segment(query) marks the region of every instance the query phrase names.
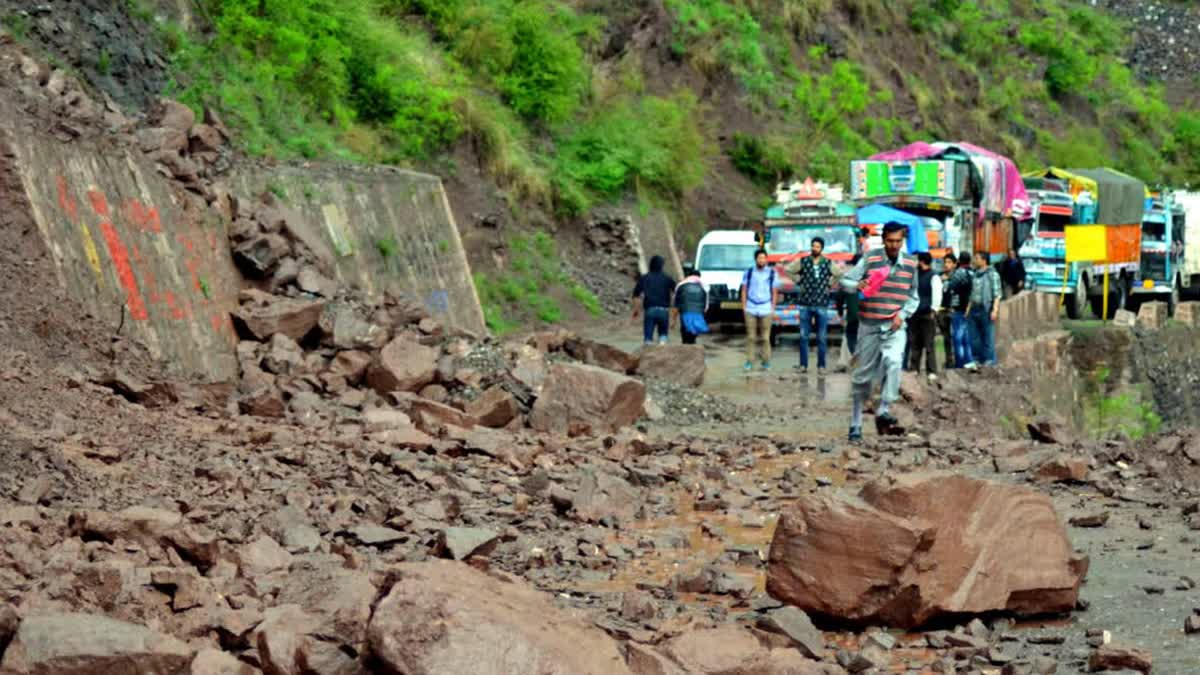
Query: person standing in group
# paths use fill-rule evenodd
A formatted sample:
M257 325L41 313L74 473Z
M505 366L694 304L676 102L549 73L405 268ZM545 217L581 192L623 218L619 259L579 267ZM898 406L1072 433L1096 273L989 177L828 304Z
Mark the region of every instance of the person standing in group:
M701 282L701 278L696 270L692 268L684 268L684 279L675 287L675 309L679 316L679 325L682 344L695 344L698 335L707 333L709 329L704 317L707 306L707 294Z
M848 439L853 442L861 441L863 408L876 380L881 381L881 403L876 412L876 428L879 433L889 433L899 424L888 408L898 399L903 354L906 342L906 321L919 307L916 263L902 252L906 236L906 226L890 221L883 228L883 248L868 251L853 268L842 277L842 289L864 293L859 308L860 327L855 354L857 365L852 375L852 413Z
M951 251L943 260L943 270L940 276L943 291L941 307L937 314L938 331L942 335L944 356L943 365L946 370L956 368L956 363L952 333L951 317L953 313L953 304L955 297L950 288L949 282L958 268L957 261Z
M988 254L983 251L976 251L972 263L974 268L967 317L967 322L971 345L971 360L963 367L976 370L980 365L996 366L995 341L995 323L998 319L1000 302L1002 298L1002 285L1000 277L996 270L989 265Z
M934 341L937 323L937 315L942 306L943 291L941 277L934 272L932 266L933 258L929 252L918 252L917 257L918 270L917 277L917 285L919 304L909 321L909 350L910 358L908 369L919 373L923 353L925 356L926 372L930 380L936 380L937 368Z
M951 296L951 335L956 368L962 368L972 361L970 341L966 314L973 286L973 278L970 270L972 255L966 252L959 254L955 270L943 288L944 295Z
M1024 287L1026 274L1024 266L1017 251L1013 249L1009 249L1004 260L999 264L999 274L1003 284L1003 297L1006 299L1022 291Z
M758 347L761 343L761 368L767 371L770 367L771 348L770 341L771 326L778 299L775 269L767 265L767 252L760 248L755 255L755 266L745 272L741 292L741 299L747 335L745 371L751 371L759 354Z
M860 298L858 289L847 290L843 287L843 298L845 310L845 325L844 329L845 343L851 355L855 353L859 324L858 314ZM867 249L867 244L870 233L869 228L863 227L858 233L856 253L850 262L851 269L858 265Z
M811 256L802 258L788 266L787 270L799 289L800 319L799 369L807 371L809 366L809 335L814 323L816 327L818 356L818 373L824 374L826 367L828 314L830 301L831 281L834 275L833 264L831 260L823 255L824 239L820 237L814 237L811 242Z
M653 344L656 331L660 343L667 343L669 331L672 302L676 281L664 272L665 260L662 256L656 255L650 259L648 273L640 276L633 291L633 317L635 321L644 312L643 327L644 344Z

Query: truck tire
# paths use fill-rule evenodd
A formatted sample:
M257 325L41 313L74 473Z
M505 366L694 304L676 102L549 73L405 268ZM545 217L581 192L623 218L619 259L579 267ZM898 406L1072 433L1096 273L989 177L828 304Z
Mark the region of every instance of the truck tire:
M1105 315L1104 308L1104 303L1105 297L1102 286L1099 294L1090 297L1091 307L1094 315L1098 318L1109 320L1115 317L1116 312L1120 307L1125 293L1124 289L1125 285L1124 277L1120 276L1115 279L1110 277L1110 284L1108 296L1108 300L1107 315Z
M1077 320L1082 318L1087 302L1087 291L1082 274L1080 275L1073 292L1066 300L1066 307L1068 319Z

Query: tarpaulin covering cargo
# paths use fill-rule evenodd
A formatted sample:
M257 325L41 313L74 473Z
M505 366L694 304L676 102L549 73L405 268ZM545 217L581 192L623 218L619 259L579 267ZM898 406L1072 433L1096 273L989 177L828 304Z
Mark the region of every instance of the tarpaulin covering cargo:
M1056 179L1065 183L1070 196L1077 199L1083 191L1090 192L1097 205L1096 222L1100 224L1132 224L1141 222L1147 199L1151 197L1151 192L1141 180L1110 168L1078 169L1064 169L1056 167L1050 167L1025 174L1028 179Z
M919 159L956 159L969 161L973 167L972 182L976 187L977 205L982 211L1020 220L1030 217L1032 210L1024 184L1016 165L1009 158L972 144L961 142L954 143L942 142L931 143L917 142L898 149L873 155L869 159L889 161L909 161Z

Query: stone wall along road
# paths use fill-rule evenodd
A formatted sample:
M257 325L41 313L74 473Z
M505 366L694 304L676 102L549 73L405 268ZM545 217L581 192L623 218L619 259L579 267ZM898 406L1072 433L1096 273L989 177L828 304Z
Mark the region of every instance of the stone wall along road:
M248 200L270 193L287 213L289 225L299 230L298 235L319 257L334 260L338 281L362 289L371 296L393 287L419 300L434 317L446 325L479 333L486 330L470 267L441 182L437 177L399 169L338 166L285 166L241 170L230 180L235 194Z
M160 176L149 162L122 151L79 140L64 143L21 127L0 130L0 170L21 186L3 196L6 208L29 209L53 258L59 282L78 303L122 335L140 340L176 374L216 381L235 379L238 372L234 349L237 339L229 314L235 305L239 277L231 261L223 223L200 199Z

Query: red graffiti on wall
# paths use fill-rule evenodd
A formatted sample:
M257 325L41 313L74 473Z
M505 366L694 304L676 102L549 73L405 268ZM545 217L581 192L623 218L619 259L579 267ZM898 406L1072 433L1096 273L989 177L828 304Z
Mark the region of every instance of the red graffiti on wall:
M215 333L231 341L236 341L236 332L229 314L218 309L219 305L211 297L214 273L208 252L202 250L205 245L215 254L223 243L217 232L198 223L188 223L186 231L173 233L178 246L173 248L178 271L186 270L187 291L178 294L157 284L154 261L164 249L162 217L158 209L135 199L124 200L120 208L111 208L105 193L91 188L85 195L96 217L112 267L123 291L130 316L135 320L144 321L154 316L177 321L192 321L203 315ZM56 175L57 201L62 212L73 224L83 227L86 236L86 215L80 219L78 204L66 179ZM168 278L173 279L178 275L168 269Z
M162 233L162 226L159 212L156 207L149 207L143 204L138 199L128 199L125 205L125 211L127 219L141 230L156 233Z
M76 201L70 192L63 176L58 176L56 181L57 185L58 199L59 204L62 209L70 218L73 224L78 221L78 207Z

